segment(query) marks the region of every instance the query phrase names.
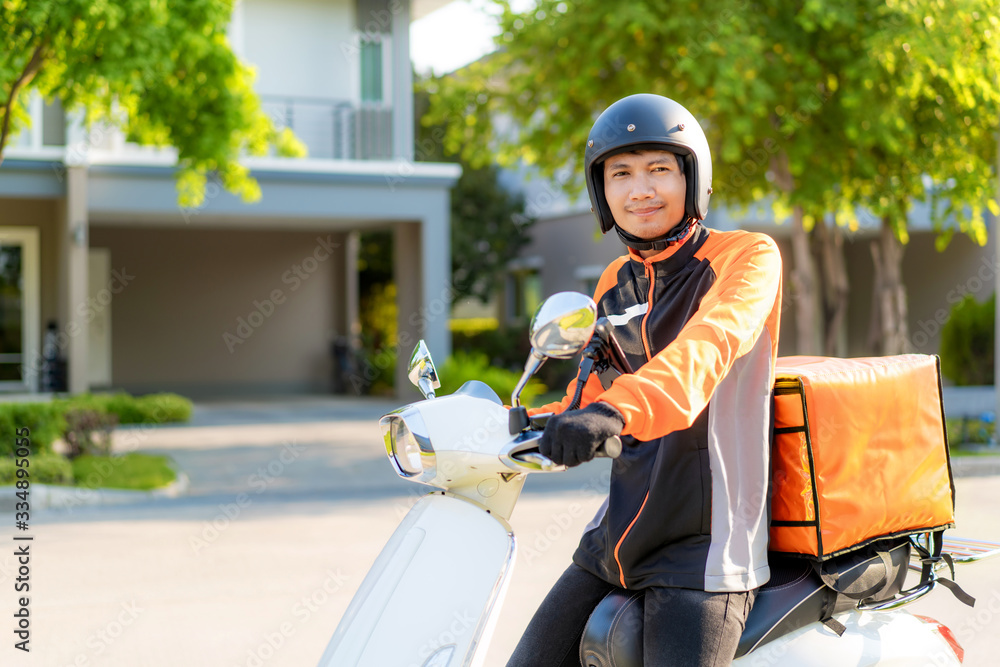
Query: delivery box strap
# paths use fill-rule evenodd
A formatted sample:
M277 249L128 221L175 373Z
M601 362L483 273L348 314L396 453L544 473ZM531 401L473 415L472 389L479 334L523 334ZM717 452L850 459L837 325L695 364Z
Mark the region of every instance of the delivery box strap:
M834 618L837 597L842 596L861 602L873 596L882 596L893 583L894 571L890 549L896 548L891 545L884 545L880 548L875 547L873 553L881 563L882 567L864 567L859 564L851 565L845 569L830 571L827 567L837 567L834 563L813 561L812 567L825 585L837 593L823 608L820 621L840 637L844 634L846 627ZM860 568L860 574L854 574Z
M864 600L874 595L885 588L891 577L893 569L891 560L888 550L881 549L875 552L883 564L883 569L880 574L877 569L869 569L861 576L849 583L841 583L841 573L825 571L824 563L814 561L812 566L825 585L837 592L855 600Z
M954 580L955 576L954 562L950 553L942 553L943 539L943 529L926 534L930 547L928 548L922 545L915 539L910 540L914 548L921 556L920 560L922 567L920 585L924 584L933 578L952 592L958 600L970 607L974 607L975 599L961 588ZM947 564L951 575L951 580L934 576L935 566L942 561Z
M817 520L800 521L780 520L770 520L770 526L775 527L819 527L819 521Z
M776 395L803 394L803 385L800 379L795 377L777 378L774 387L774 394Z
M795 426L793 427L778 427L774 428L774 434L779 435L797 433L807 433L808 431L807 426Z

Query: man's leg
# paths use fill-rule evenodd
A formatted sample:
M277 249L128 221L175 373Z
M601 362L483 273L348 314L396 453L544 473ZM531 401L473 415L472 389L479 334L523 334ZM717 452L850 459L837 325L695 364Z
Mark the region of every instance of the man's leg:
M594 608L614 587L572 563L549 592L532 618L506 667L579 667L579 645L585 625Z
M724 667L732 662L750 610L756 591L733 593L716 593L677 588L648 588L645 593L643 645L645 665L661 667Z

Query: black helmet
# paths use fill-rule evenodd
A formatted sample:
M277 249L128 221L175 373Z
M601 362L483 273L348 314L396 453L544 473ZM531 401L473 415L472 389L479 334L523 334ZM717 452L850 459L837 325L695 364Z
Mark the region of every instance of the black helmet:
M705 219L712 190L711 185L712 167L710 149L704 133L698 122L688 110L671 99L656 94L636 94L624 98L609 106L596 120L589 135L585 155L586 182L593 210L597 214L603 234L616 226L604 192L603 161L613 155L629 150L665 150L675 153L683 168L686 180L685 215L682 227L686 229L688 222ZM630 240L623 236L623 240L631 246ZM642 246L655 247L647 242Z

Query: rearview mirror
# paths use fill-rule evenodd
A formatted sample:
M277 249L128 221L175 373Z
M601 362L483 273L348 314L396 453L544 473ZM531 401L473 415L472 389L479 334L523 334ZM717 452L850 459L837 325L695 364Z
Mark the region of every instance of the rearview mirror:
M572 358L584 348L592 338L596 323L596 304L589 296L575 292L561 292L550 296L538 309L532 321L530 339L533 348L546 358L567 359Z
M592 338L596 324L596 304L589 296L575 292L560 292L551 296L543 302L534 315L530 329L530 339L532 348L523 373L513 392L511 401L512 407L518 407L520 394L527 382L547 358L566 359L571 358L583 350Z
M434 390L440 387L438 375L425 341L421 339L412 353L408 369L408 378L421 392L425 399L435 398Z

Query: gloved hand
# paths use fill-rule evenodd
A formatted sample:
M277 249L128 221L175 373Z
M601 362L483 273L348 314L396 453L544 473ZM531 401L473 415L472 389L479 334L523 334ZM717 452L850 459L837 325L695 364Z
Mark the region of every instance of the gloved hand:
M550 418L539 442L539 452L556 463L572 467L593 459L597 450L607 438L620 434L624 426L624 419L616 409L607 403L598 402L581 409L561 413Z

